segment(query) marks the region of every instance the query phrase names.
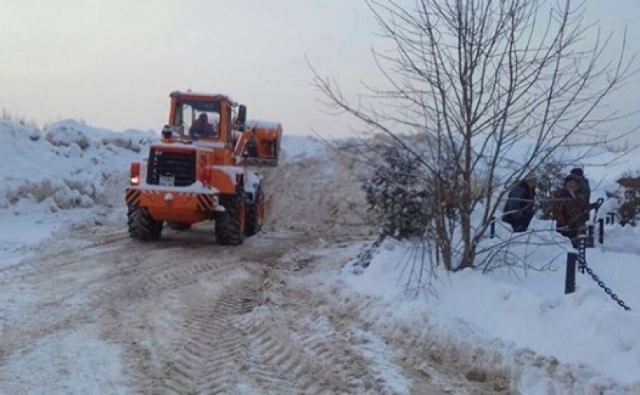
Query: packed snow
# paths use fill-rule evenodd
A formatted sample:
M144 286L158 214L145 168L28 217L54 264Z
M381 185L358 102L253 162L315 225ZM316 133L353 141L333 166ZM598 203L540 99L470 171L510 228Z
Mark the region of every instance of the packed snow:
M470 270L452 274L439 271L428 293L415 296L406 293L407 268L414 245L405 241L385 240L366 269L357 265L357 254L373 241L373 236L347 242L350 258L340 271L320 271L317 285L339 290L335 297L342 300L360 300L373 327L400 336L407 330L429 346L445 354L454 352L460 360L483 361L510 372L511 384L521 394L640 394L640 293L636 292L640 277L639 229L611 224L605 227L604 244L587 251L588 264L602 281L633 310L623 311L588 274L577 273L577 292L564 296L564 280L568 243L551 231L514 247L516 252L533 257L533 266L550 270L496 270L487 274ZM66 237L66 232L78 225L126 227L123 193L131 160L144 160L149 144L158 140L156 133L131 130L118 132L95 128L70 119L50 125L47 132L0 120L0 224L0 269L8 268L31 255L39 243ZM278 191L272 191L274 225L266 224L269 232L301 229L314 231L342 221L342 213L355 222L364 204L355 176L343 173L350 165L338 169L333 152L312 136L285 136L282 143L283 162L266 180L281 177ZM35 358L64 349L56 358L60 368L68 371L68 380L51 387L75 393L98 393L106 382L113 393L124 393L116 346L102 342L89 332L74 332L65 337L45 339L20 355L9 356L3 374L18 382ZM604 166L618 155L603 151L595 165L585 165L585 173L592 181L594 199L601 197L625 171L640 169L640 160L630 155L614 166ZM379 353L380 371L387 369L385 353L398 353L371 336L363 352ZM27 304L31 294L4 284L0 290L0 300L5 302L24 297ZM385 371L386 379L401 394L407 380L394 371ZM84 368L89 360L99 360L105 371L100 375L89 375ZM498 222L496 240L508 239L511 233ZM549 221L534 220L533 229L552 230ZM615 208L616 203L610 200L601 209L602 216ZM7 311L0 313L0 326L11 318ZM296 174L306 174L306 180L291 179ZM337 247L328 247L329 255L338 251ZM354 224L343 224L342 232ZM298 189L307 181L306 190Z

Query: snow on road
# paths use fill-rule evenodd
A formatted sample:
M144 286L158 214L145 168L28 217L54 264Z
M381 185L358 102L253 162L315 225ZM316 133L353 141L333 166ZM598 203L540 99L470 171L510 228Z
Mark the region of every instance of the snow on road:
M73 235L76 242L89 246L78 252L72 249L49 256L42 254L37 262L29 262L33 269L27 275L3 277L2 291L17 291L15 305L22 313L3 322L0 393L238 393L252 388L258 393L338 393L387 394L402 393L413 384L403 379L402 367L396 365L392 351L381 352L383 343L372 334L354 330L350 317L332 316L331 294L296 284L295 277L303 277L317 265L336 264L334 259L323 262L302 257L318 248L317 240L303 235L260 235L239 248L221 247L207 243L211 229L199 229L189 233L168 232L160 243L141 245L120 237L122 232L115 229L110 233L87 231ZM351 336L358 336L371 345L363 348L352 342ZM419 388L432 388L435 394L442 393L425 381ZM107 243L100 241L105 235L112 241ZM32 298L22 298L28 292ZM326 306L316 311L314 306Z

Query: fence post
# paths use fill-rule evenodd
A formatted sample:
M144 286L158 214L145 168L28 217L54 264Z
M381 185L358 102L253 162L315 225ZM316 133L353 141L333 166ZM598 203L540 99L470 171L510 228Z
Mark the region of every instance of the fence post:
M607 224L615 224L615 212L609 212L607 215Z
M492 240L495 236L495 220L496 220L495 216L493 216L491 217L490 230L490 237Z
M567 265L565 281L565 294L569 294L575 292L576 266L577 258L577 254L573 252L569 252L567 255Z
M598 234L599 238L599 244L603 244L604 240L604 220L603 218L599 218L598 220L599 230Z
M590 223L587 227L587 231L585 248L594 248L595 246L594 233L594 225Z

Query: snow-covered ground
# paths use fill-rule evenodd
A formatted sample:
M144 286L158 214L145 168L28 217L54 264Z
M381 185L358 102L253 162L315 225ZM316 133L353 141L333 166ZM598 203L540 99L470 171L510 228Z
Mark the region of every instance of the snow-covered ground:
M405 355L409 361L416 350L423 350L425 357L454 359L463 367L504 372L514 393L535 395L550 394L640 394L640 293L636 292L640 277L639 229L607 224L604 244L587 251L589 266L633 311L624 311L586 274L578 274L576 293L563 295L567 244L552 232L540 232L539 239L515 247L517 252L532 257L534 266L549 265L551 270L537 271L496 270L487 274L474 271L438 275L429 294L413 298L406 295L404 287L412 244L386 239L366 270L354 264L358 253L367 245L361 233L339 246L327 244L313 253L326 259L339 256L344 265L316 271L307 280L313 288L324 289L340 304L357 309L371 331L352 331L353 339L361 342L362 354L380 362L377 368L392 392L405 393L411 378L403 377L388 362L388 355ZM29 259L43 243L73 245L70 231L81 228L123 227L126 222L123 193L130 161L144 157L149 143L158 139L153 133L129 130L118 134L69 120L51 125L46 134L8 121L0 121L0 277L21 261ZM321 239L330 231L348 233L361 217L360 192L355 182L357 176L337 170L335 153L311 137L287 136L283 140L284 161L266 178L279 184L271 193L271 224L266 227L274 236L286 230L311 232ZM109 387L108 393L127 393L121 378L118 349L99 342L86 329L38 342L25 351L3 357L0 377L22 380L25 371L38 370L37 360L56 355L51 361L65 371L66 382L50 383L50 389L76 393L101 393L101 389ZM31 303L35 290L24 284L0 283L0 300L5 307L0 313L0 329L14 321L36 319L22 317L16 305ZM640 168L640 160L629 156L615 167L587 166L585 171L595 185L594 198L601 196L625 170ZM105 370L99 375L86 370L96 360ZM497 239L509 238L509 232L498 224ZM549 229L549 222L535 221L533 228ZM46 387L32 388L25 393L47 393ZM439 376L424 366L425 373L437 381ZM614 154L602 153L603 164ZM387 345L376 336L387 336ZM0 339L0 358L4 350Z

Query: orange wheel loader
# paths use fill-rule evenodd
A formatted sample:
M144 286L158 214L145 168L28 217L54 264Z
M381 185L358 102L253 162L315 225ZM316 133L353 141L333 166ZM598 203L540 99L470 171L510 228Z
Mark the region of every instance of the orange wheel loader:
M246 106L239 105L226 95L175 91L170 94L170 107L168 124L163 127L161 141L150 146L149 155L146 160L133 162L130 168L130 184L126 191L125 201L128 207L128 230L131 237L138 240L147 241L160 239L164 224L174 229L185 230L195 223L214 220L217 243L224 245L237 245L242 243L245 236L251 236L260 231L264 217L264 200L263 177L253 167L277 167L282 135L282 125L276 122L246 120Z

